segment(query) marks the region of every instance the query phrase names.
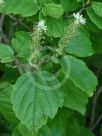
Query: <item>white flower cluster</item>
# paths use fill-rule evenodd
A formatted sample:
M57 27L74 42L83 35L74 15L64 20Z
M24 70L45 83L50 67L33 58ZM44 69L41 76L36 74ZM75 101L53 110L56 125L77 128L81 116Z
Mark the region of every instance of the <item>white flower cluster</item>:
M4 6L5 5L5 1L4 0L0 0L0 6Z
M75 22L77 25L80 24L84 25L86 22L86 18L82 18L84 17L78 12L79 13L74 13L73 15L75 19Z
M29 59L29 63L32 68L34 68L38 69L38 64L37 64L39 60L39 55L41 51L42 46L41 45L43 42L44 37L43 32L47 33L45 32L47 32L47 27L44 20L41 20L37 22L36 25L34 25L33 31L31 35L32 37L32 43L31 50L32 48L32 53Z
M36 28L39 32L43 31L46 32L47 30L47 26L45 25L45 21L44 20L40 20L40 22L39 20L36 26Z

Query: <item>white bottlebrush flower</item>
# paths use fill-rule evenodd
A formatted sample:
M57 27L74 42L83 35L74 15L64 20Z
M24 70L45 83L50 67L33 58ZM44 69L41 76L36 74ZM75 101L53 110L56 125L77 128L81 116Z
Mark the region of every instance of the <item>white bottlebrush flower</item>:
M78 12L78 13L75 14L75 12L73 15L75 19L75 23L78 24L82 24L83 26L86 22L86 18L82 18L84 17Z
M0 6L4 6L5 5L5 1L4 0L0 0Z
M40 22L39 20L36 26L36 27L38 31L42 31L46 32L47 30L47 26L45 25L45 21L44 20L40 20Z

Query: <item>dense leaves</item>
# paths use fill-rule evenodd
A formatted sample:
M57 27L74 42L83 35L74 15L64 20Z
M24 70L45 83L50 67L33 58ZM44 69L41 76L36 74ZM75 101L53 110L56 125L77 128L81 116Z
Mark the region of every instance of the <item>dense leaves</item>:
M69 110L63 109L63 111L59 111L57 116L54 120L54 122L50 121L49 121L47 126L46 126L41 129L40 136L48 136L46 135L53 136L68 136L66 135L72 136L76 135L77 136L81 136L84 132L87 136L90 135L88 136L92 136L94 135L90 132L92 131L86 130L88 129L81 127L83 126L80 126L77 120L76 118L75 120L73 113L72 114Z
M0 77L0 136L83 136L94 136L93 132L97 136L102 135L102 127L101 123L102 115L102 100L100 99L102 88L102 64L101 60L102 56L102 1L90 0L5 0L0 2Z

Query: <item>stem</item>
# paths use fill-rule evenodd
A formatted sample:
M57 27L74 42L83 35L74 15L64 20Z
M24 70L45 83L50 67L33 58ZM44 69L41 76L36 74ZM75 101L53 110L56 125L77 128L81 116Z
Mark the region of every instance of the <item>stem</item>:
M89 8L91 4L90 3L88 4L82 5L84 6L80 9L79 13L82 14L85 10ZM65 14L65 19L68 19L73 18L73 14L69 15L68 16L66 15Z
M102 114L101 114L95 123L92 127L91 129L94 130L100 122L102 119Z
M24 70L22 66L18 60L19 59L15 59L15 63L17 67L20 74L20 75L24 74Z
M29 31L31 31L31 29L24 23L23 23L21 19L19 20L17 20L14 16L10 15L8 16L17 23L22 25L23 26Z
M95 114L97 101L102 91L102 86L100 86L100 87L96 92L93 98L92 112L91 118L90 121L90 128L93 128L95 118Z

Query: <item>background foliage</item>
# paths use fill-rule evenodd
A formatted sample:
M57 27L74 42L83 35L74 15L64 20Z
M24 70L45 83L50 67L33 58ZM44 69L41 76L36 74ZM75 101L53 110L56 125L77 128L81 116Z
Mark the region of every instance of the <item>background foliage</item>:
M102 87L102 63L101 59L102 55L102 0L4 0L4 5L0 6L0 80L0 136L83 136L102 136L102 101L101 97ZM40 58L38 58L37 63L40 64L40 71L29 66L29 58L32 52L31 48L32 42L32 35L35 31L34 26L38 20L44 19L48 30L43 36L41 35L42 41L39 42L45 50L40 53ZM73 25L74 19L73 14L78 12L80 12L86 20L86 25L80 25L77 29L73 30ZM55 56L57 49L61 49L63 46L63 51L61 55ZM57 51L60 55L60 50ZM65 81L63 85L63 80Z

